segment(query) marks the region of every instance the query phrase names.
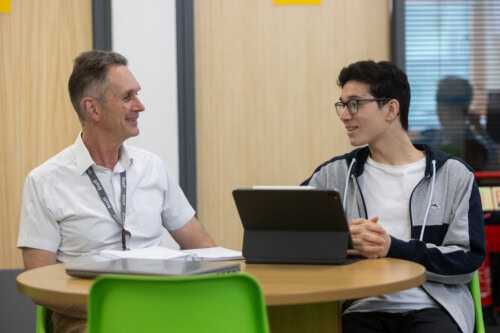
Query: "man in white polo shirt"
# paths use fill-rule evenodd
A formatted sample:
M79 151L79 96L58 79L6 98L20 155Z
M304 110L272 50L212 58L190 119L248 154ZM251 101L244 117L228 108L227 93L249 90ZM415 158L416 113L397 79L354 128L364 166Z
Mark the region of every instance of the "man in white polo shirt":
M20 228L17 246L22 249L25 268L29 269L71 260L86 255L98 254L101 250L142 248L161 245L163 225L182 248L203 248L216 246L195 217L195 213L181 190L159 157L147 151L123 144L125 140L139 134L138 120L141 111L146 110L137 95L141 87L127 67L127 60L116 52L90 51L77 56L69 82L69 91L72 103L82 124L82 129L73 145L65 149L35 169L27 176L24 187Z

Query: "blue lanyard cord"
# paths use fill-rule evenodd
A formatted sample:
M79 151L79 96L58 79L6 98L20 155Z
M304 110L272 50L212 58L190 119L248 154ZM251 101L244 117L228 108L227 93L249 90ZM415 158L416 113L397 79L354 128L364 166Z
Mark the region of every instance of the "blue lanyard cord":
M125 252L126 248L126 236L127 232L124 227L126 215L126 190L127 186L126 177L126 171L123 171L120 175L121 197L120 196L121 214L121 222L113 208L107 195L102 185L94 171L89 167L86 171L97 191L104 205L110 214L113 219L121 226L122 230L122 247Z

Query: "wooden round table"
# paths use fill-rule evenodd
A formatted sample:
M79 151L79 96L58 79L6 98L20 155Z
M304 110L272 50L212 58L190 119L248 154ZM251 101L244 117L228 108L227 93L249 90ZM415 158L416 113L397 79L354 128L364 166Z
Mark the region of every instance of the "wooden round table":
M241 270L256 277L262 286L268 308L269 320L272 332L339 332L339 301L349 299L372 296L395 292L417 286L424 282L426 275L425 268L419 264L397 259L384 258L362 260L349 265L269 265L247 264L241 261ZM56 305L63 306L70 304L87 304L88 293L93 280L87 279L72 278L65 273L65 264L56 264L21 273L17 278L17 287L20 292L37 300Z

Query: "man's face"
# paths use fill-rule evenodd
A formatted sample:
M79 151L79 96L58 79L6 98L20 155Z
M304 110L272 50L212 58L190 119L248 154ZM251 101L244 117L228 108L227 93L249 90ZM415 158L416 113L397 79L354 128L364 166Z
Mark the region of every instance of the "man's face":
M340 115L340 119L344 124L352 146L360 146L375 143L382 135L385 131L388 125L385 119L386 112L384 111L384 107L379 108L379 104L375 101L360 101L358 104L358 112L352 115L345 107ZM342 89L340 100L345 103L352 99L374 99L375 97L370 94L370 88L368 84L361 82L352 80L347 82Z
M138 92L141 88L139 84L126 66L119 65L113 66L108 70L108 79L104 99L104 103L100 103L102 108L99 126L114 137L118 141L122 142L129 138L139 134L138 122L139 112L146 110L138 97Z

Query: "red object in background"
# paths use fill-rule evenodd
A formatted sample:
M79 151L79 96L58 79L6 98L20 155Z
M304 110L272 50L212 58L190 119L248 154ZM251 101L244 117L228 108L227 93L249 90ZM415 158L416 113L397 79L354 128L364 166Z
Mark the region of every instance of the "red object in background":
M493 302L491 282L490 258L488 249L486 255L486 259L478 270L478 275L480 287L481 303L482 307L492 306ZM485 243L488 244L488 242Z
M487 253L486 258L482 266L478 270L478 274L480 286L481 302L483 307L492 306L493 304L491 269L490 260L491 258L490 253L495 252L500 252L500 225L496 224L492 224L490 225L485 225L486 251ZM475 179L500 179L500 171L487 171L483 172L475 172ZM484 221L492 217L492 213L488 213L484 214ZM497 306L494 311L498 311L500 310ZM495 284L495 288L500 287Z
M500 252L500 225L489 225L485 227L486 240L487 252L489 253L496 252ZM500 311L498 304L494 304L496 305L494 309L496 312ZM494 287L499 289L498 280L497 283ZM490 284L491 286L491 281Z
M483 307L487 306L492 305L493 301L492 296L491 273L490 266L490 253L495 252L500 252L500 225L485 225L486 245L486 249L487 255L485 260L482 266L478 269L478 273L480 285L481 301ZM500 309L495 308L496 311L500 310Z
M483 171L481 172L475 172L475 177L476 179L495 178L500 178L500 171Z

